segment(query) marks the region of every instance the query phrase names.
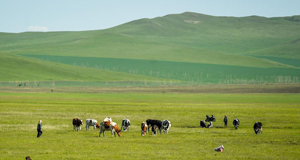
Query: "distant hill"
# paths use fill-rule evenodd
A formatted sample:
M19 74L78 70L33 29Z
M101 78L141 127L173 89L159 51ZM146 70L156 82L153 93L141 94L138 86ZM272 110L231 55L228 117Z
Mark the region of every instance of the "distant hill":
M189 12L179 14L173 14L151 19L141 19L133 21L105 30L69 32L28 32L15 34L11 33L0 33L0 57L4 63L0 64L2 76L0 81L19 80L73 80L96 81L142 81L146 79L162 81L169 79L201 83L254 83L258 81L267 82L297 82L300 74L297 63L300 58L299 48L300 28L300 16L267 18L255 16L243 17L218 17ZM272 57L287 58L293 59L293 63L289 63L289 59L272 59ZM93 66L85 65L81 68L79 64L93 64ZM110 64L104 62L109 59ZM167 65L174 65L173 69ZM76 57L82 57L79 61ZM265 69L261 73L259 69ZM154 65L159 64L160 68ZM8 63L8 59L13 63ZM38 59L28 58L33 57Z

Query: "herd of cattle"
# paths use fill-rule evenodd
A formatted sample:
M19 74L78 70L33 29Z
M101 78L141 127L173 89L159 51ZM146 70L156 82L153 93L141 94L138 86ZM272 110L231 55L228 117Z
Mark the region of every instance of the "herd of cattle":
M113 122L111 118L110 117L106 117L100 124L94 119L86 119L86 130L89 130L89 126L93 126L93 129L99 128L100 129L99 136L99 138L102 132L104 137L105 137L105 131L110 131L112 136L113 134L116 138L116 134L121 137L121 134L122 130L123 132L128 130L129 132L130 124L130 120L128 119L123 119L122 122L121 128L118 127L117 123ZM156 135L159 129L160 135L161 133L162 129L164 133L168 133L169 130L171 126L171 122L167 120L163 120L163 121L159 120L147 119L146 122L142 122L141 125L141 135L144 136L148 134L150 128L151 128L152 134ZM212 121L216 121L214 116L210 117L207 116L206 122L210 122L207 126L204 121L200 121L200 127L205 128L212 128L213 126ZM75 118L73 120L73 127L74 131L82 130L81 129L81 125L83 125L83 121L81 119ZM262 131L262 123L260 122L255 122L254 126L253 126L255 134L261 133ZM237 130L240 123L239 119L234 119L232 123Z
M118 136L121 136L121 132L124 131L129 131L130 125L130 120L128 119L123 119L121 128L118 127L117 123L113 122L111 118L110 117L106 117L100 124L94 119L86 119L86 130L89 130L89 126L93 126L93 129L99 128L100 129L99 136L99 138L102 132L104 137L105 137L105 131L110 131L112 136L113 134L116 138L116 132ZM167 134L171 126L171 122L167 120L157 120L147 119L146 122L142 122L141 125L141 135L143 136L147 134L148 134L150 128L151 128L152 134L156 135L158 130L159 130L161 134L162 129ZM82 130L81 129L81 125L83 125L83 121L81 119L77 118L73 118L73 123L72 121L74 131Z

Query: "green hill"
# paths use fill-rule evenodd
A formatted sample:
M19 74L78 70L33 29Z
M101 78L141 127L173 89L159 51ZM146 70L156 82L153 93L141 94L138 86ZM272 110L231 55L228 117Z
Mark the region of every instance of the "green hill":
M281 57L295 59L295 58L300 60L300 38L297 39L283 44L278 45L273 47L267 48L250 53L248 54L253 55L269 56L272 57Z
M168 15L151 19L141 19L130 22L105 30L70 32L47 32L43 33L29 32L15 34L9 33L0 33L0 56L3 61L11 61L13 62L0 64L3 75L0 79L1 81L20 80L72 80L95 81L142 81L146 79L162 81L173 79L187 82L208 83L257 83L298 82L300 72L299 65L294 65L300 59L299 55L300 20L299 16L267 18L255 16L245 17L218 17L188 12ZM289 58L295 61L290 64L289 59L273 59L271 57ZM266 55L271 58L261 57ZM33 57L38 59L27 58Z

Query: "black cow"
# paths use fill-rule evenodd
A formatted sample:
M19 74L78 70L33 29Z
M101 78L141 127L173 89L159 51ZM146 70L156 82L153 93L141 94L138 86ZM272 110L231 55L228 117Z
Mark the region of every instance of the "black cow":
M233 124L236 130L237 129L238 129L240 123L239 119L235 119L233 120Z
M254 126L253 126L255 133L255 134L262 133L262 126L263 126L261 122L255 122Z
M157 120L147 119L146 122L148 126L148 130L149 132L149 128L152 126L156 125L160 132L161 135L162 125L162 121L161 120Z
M77 118L73 118L73 127L74 131L76 131L81 130L80 124L81 126L83 124L82 120L81 120Z
M213 114L210 118L207 114L206 116L206 120L204 121L208 122L212 122L211 121L215 122L216 120Z
M130 120L128 119L123 119L122 122L121 131L124 130L122 131L127 131L127 128L129 132L130 122Z
M202 128L206 128L206 125L204 121L200 121L200 127Z

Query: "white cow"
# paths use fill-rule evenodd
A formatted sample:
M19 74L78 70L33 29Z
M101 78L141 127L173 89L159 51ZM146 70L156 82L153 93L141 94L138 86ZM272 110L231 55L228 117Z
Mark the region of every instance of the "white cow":
M164 131L164 133L168 133L169 130L171 126L171 122L167 120L163 120L162 123L162 127Z
M111 122L109 126L107 126L106 127L105 122L101 122L100 125L100 127L99 138L102 132L104 137L105 137L105 131L111 131L111 135L113 136L113 134L116 138L116 133L115 135L116 131L119 137L121 136L121 130L120 130L115 122Z
M90 129L89 128L89 126L93 126L93 129L97 128L95 127L100 128L99 124L98 124L97 120L93 119L86 119L86 130Z

